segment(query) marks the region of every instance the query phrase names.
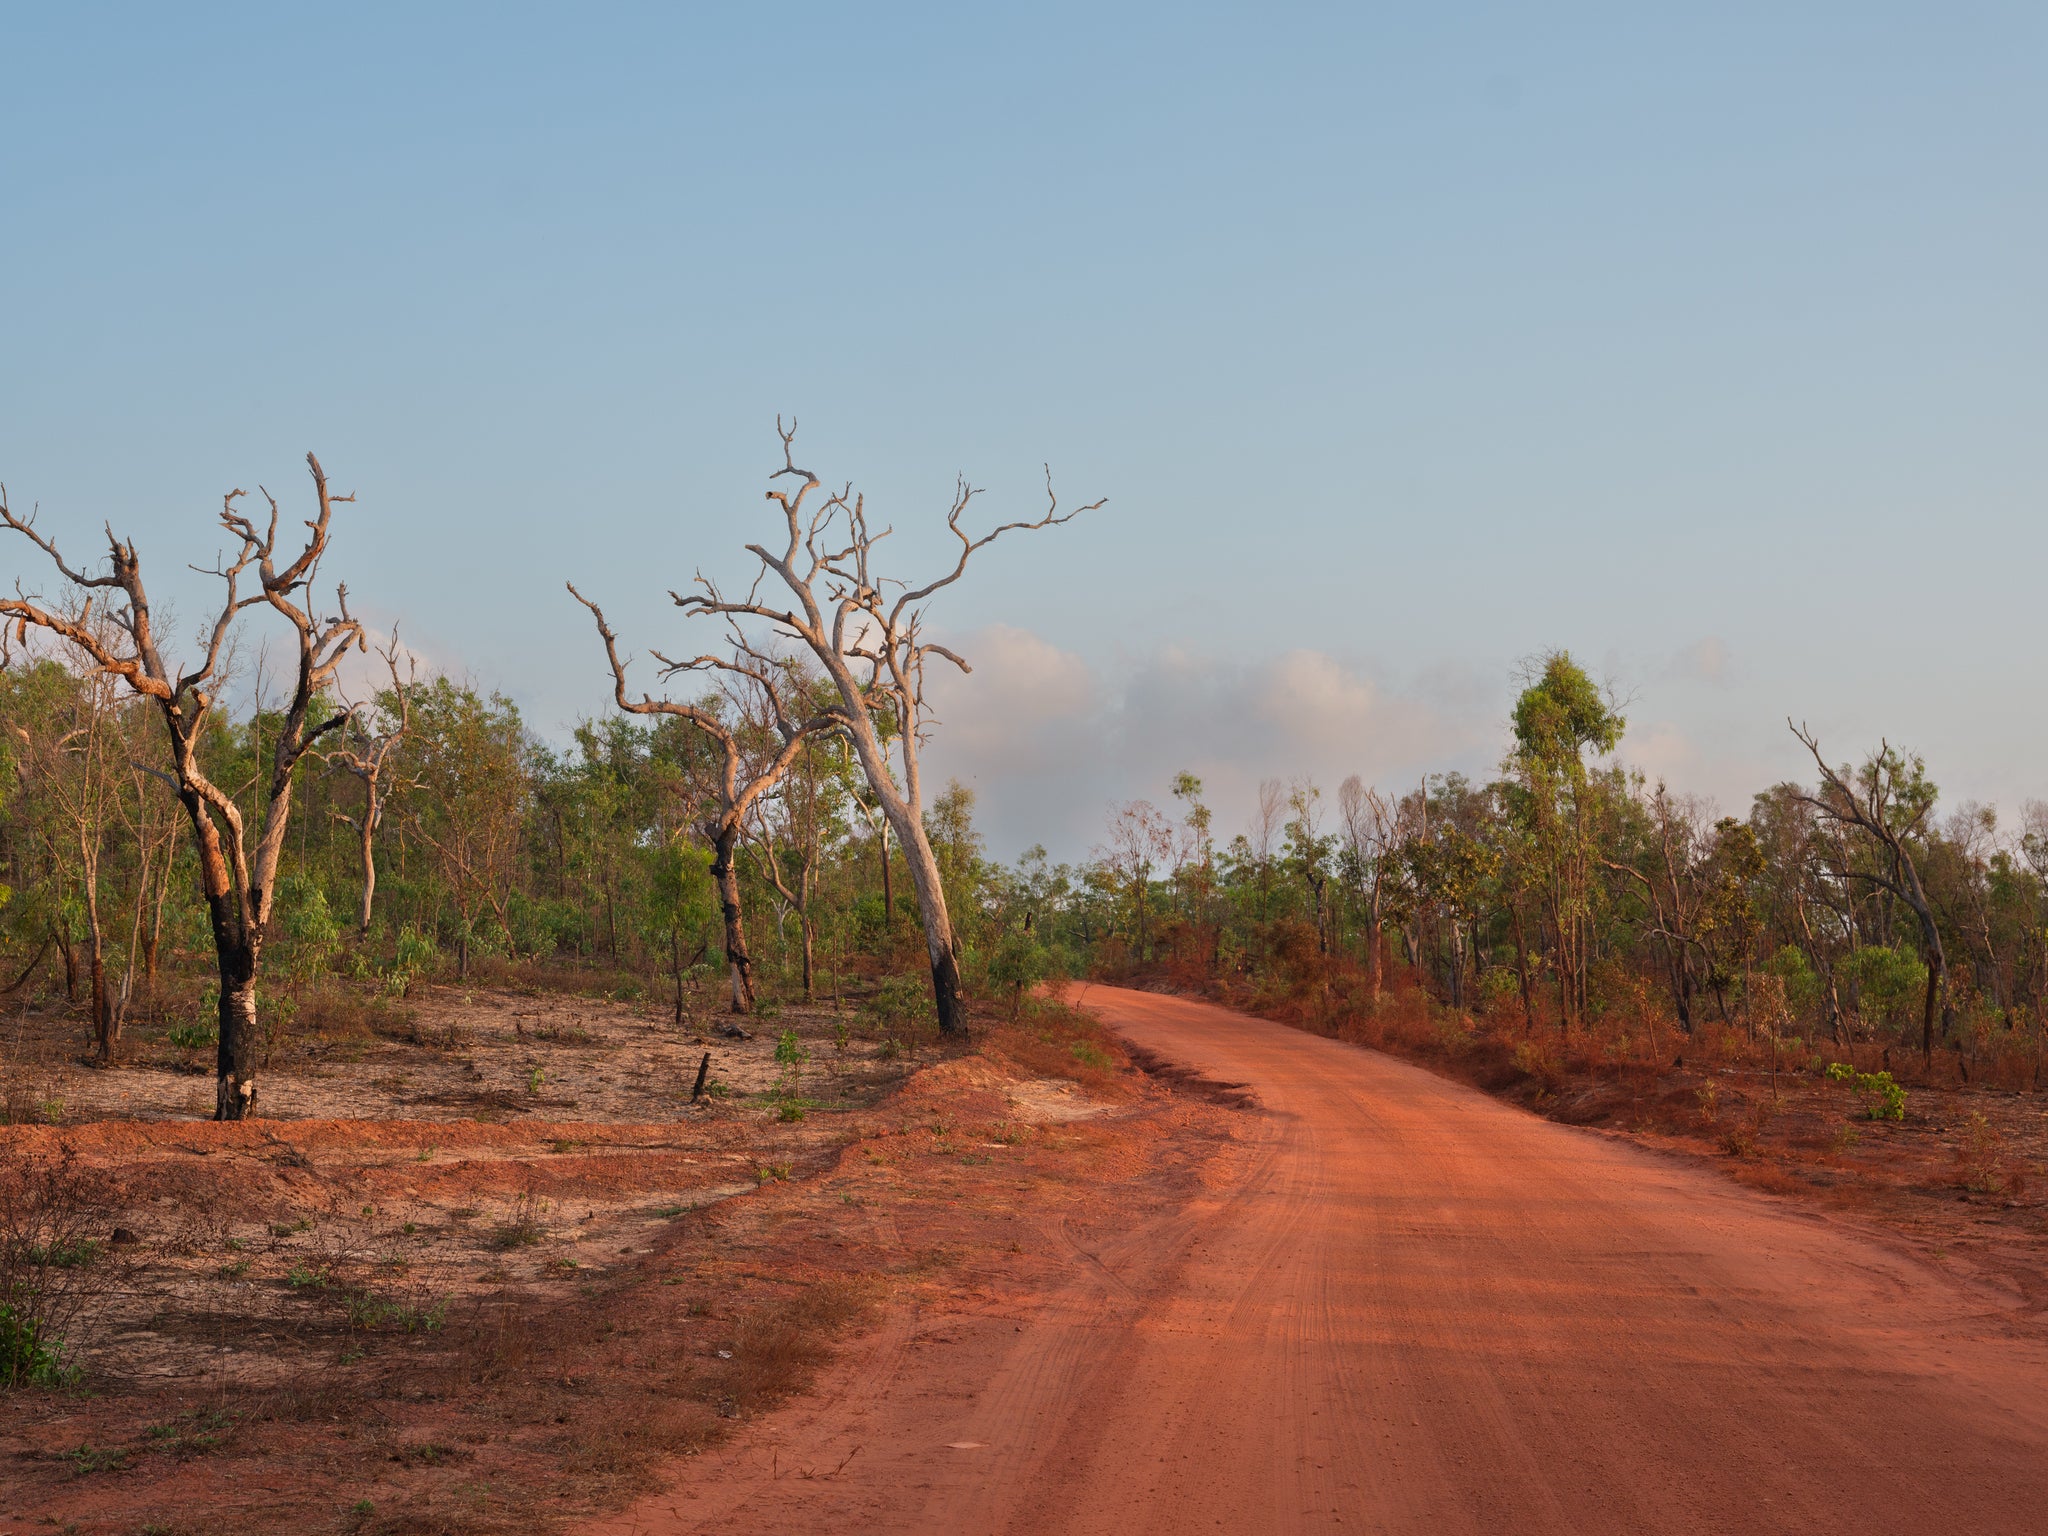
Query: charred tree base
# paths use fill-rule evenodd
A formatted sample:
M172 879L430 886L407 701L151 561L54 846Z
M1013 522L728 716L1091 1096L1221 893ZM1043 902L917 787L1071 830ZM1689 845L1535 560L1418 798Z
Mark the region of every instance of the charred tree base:
M950 1037L964 1036L967 1030L967 1017L960 989L960 978L957 963L949 951L932 964L933 993L938 1026L942 1035Z
M237 984L224 983L218 1011L218 1032L216 1121L238 1121L254 1117L256 1101L253 1060L256 1037L256 997L253 975ZM254 959L249 960L248 971L254 972Z

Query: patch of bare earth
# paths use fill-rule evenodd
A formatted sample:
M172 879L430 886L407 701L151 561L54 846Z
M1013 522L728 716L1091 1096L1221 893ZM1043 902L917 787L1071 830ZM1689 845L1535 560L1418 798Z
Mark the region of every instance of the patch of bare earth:
M747 1041L704 1040L621 1004L478 991L421 1002L417 1039L353 1041L354 1061L320 1055L268 1075L265 1108L306 1115L229 1125L138 1116L183 1110L181 1074L158 1065L99 1072L42 1064L70 1115L123 1103L136 1118L0 1128L0 1149L13 1158L66 1159L103 1177L109 1269L121 1282L75 1331L82 1386L10 1392L0 1436L0 1531L46 1523L78 1531L474 1532L543 1530L623 1505L669 1465L808 1381L840 1332L882 1305L1003 1306L1091 1228L1187 1195L1229 1136L1227 1109L1139 1076L1094 1025L1055 1010L989 1030L976 1054L910 1065L830 1011L790 1011ZM795 1029L810 1056L793 1091L773 1051L781 1029ZM688 1089L707 1047L722 1095L691 1106Z

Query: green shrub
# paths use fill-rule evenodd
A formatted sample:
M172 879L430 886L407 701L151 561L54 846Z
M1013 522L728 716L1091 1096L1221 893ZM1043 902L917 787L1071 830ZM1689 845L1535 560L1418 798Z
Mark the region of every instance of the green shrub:
M1873 1074L1860 1072L1849 1063L1830 1063L1823 1074L1830 1080L1845 1082L1864 1099L1866 1119L1903 1122L1907 1101L1906 1090L1896 1082L1889 1071L1881 1071Z
M70 1378L63 1364L61 1342L50 1337L45 1326L35 1319L20 1316L13 1307L0 1303L0 1384L7 1387L63 1385Z
M891 1041L898 1041L902 1036L915 1033L928 1024L935 1025L935 1015L929 987L921 978L909 975L894 975L884 979L873 996L863 1005L862 1014Z
M1864 946L1849 954L1840 968L1856 988L1857 1007L1871 1023L1893 1028L1908 1017L1915 1001L1924 995L1927 977L1925 964L1907 947Z
M109 1298L121 1292L129 1271L110 1251L102 1234L108 1226L110 1199L103 1174L78 1165L72 1151L44 1157L0 1148L0 1387L67 1385L80 1374L65 1363L66 1345L76 1342L78 1325L94 1321Z
M1819 1009L1822 983L1804 951L1793 945L1784 945L1766 961L1764 969L1782 984L1786 1009L1795 1018L1810 1017Z
M170 1044L184 1051L193 1052L216 1045L218 1040L217 1023L172 1025L167 1031L166 1037Z
M984 958L982 969L988 985L1009 995L1013 1019L1018 1016L1025 992L1054 973L1056 957L1029 934L1021 930L1014 930L1005 934Z
M386 988L393 997L406 997L416 980L430 970L438 960L439 950L432 936L415 924L408 923L401 929L396 942L394 957L386 977Z

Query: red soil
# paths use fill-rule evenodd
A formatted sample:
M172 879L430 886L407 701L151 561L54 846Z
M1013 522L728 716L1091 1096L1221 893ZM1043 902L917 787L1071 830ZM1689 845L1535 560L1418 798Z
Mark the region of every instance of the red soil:
M1346 1530L1437 1532L2038 1532L2048 1505L2048 1334L2039 1300L1947 1271L1903 1243L1718 1178L1694 1161L1537 1118L1388 1057L1197 1002L1094 988L1085 1000L1139 1048L1218 1082L1249 1085L1264 1113L1239 1117L1241 1142L1181 1171L1180 1198L1132 1199L1140 1169L1087 1229L1062 1220L1008 1268L963 1289L925 1292L831 1370L821 1394L759 1423L592 1536L789 1529L1039 1533Z

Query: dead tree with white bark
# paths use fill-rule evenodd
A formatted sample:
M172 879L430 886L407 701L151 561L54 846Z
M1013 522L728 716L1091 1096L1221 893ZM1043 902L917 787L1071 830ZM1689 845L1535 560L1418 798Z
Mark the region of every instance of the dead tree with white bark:
M1365 785L1360 776L1350 775L1339 786L1339 804L1342 833L1340 864L1360 899L1364 920L1369 997L1376 1005L1382 989L1384 911L1401 845L1396 805L1375 787Z
M359 814L329 811L333 819L349 827L357 837L362 881L357 930L359 939L369 936L377 881L375 842L390 796L405 783L395 768L396 756L412 728L410 706L412 686L416 683L416 665L409 657L406 675L400 675L396 626L388 643L376 652L384 660L392 683L374 724L362 711L353 711L344 744L327 752L323 760L355 777L364 787L364 806Z
M345 709L315 722L311 715L349 646L364 647L362 626L347 613L345 586L335 588L337 616L319 616L311 592L329 542L333 507L354 497L333 495L317 457L306 455L318 505L302 549L282 567L277 564L279 505L263 488L270 515L262 526L239 510L245 491L227 492L219 520L237 553L208 572L224 582L222 606L202 638L203 654L190 670L178 671L161 654L137 547L108 531L109 569L93 576L66 563L55 542L10 509L0 487L0 521L32 542L85 599L79 606L54 605L16 584L16 596L0 600L0 623L11 619L14 641L23 644L30 626L52 632L91 664L155 705L169 737L171 769L157 773L175 792L192 825L219 971L216 1119L240 1120L255 1112L256 978L269 926L298 762L318 740L348 720ZM244 609L269 607L289 625L296 648L294 679L270 758L260 823L250 826L232 795L213 783L200 764L201 744L221 686L224 649ZM94 621L102 592L110 593L111 630L103 632ZM245 595L243 584L253 571L256 586Z
M677 660L651 650L665 680L683 674L708 676L744 692L774 741L766 755L752 751L750 739L764 733L747 730L744 718L728 720L709 703L690 703L649 696L630 697L616 636L598 605L582 595L571 582L567 590L591 612L606 651L619 709L637 715L667 715L687 721L719 747L718 770L700 830L713 851L710 873L721 909L732 1013L750 1014L755 1004L753 965L745 936L737 860L740 843L757 802L780 783L812 738L840 729L835 715L811 710L801 682L782 659L755 648L735 629L728 653Z
M876 548L893 530L871 528L863 500L849 485L827 494L816 474L793 464L794 420L786 430L777 418L786 463L769 477L797 483L765 492L782 516L776 543L745 546L760 564L744 596L731 596L699 572L693 594L670 593L686 616L763 622L778 639L802 645L817 660L838 696L830 716L848 735L863 773L905 856L925 930L938 1023L949 1034L965 1028L957 948L938 865L924 826L920 754L930 731L924 676L933 658L970 673L967 661L925 635L927 602L960 579L973 556L1006 533L1059 526L1105 502L1061 512L1047 471L1048 510L1040 518L1003 523L976 537L961 526L978 489L959 479L945 522L959 546L950 568L915 586L888 577L876 566ZM884 720L894 724L895 773L881 727ZM761 592L772 575L774 601Z

